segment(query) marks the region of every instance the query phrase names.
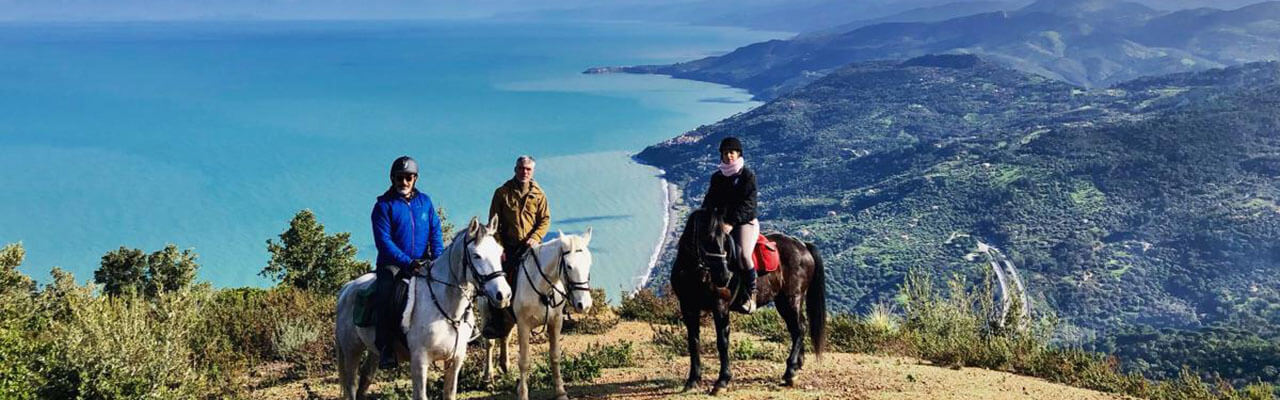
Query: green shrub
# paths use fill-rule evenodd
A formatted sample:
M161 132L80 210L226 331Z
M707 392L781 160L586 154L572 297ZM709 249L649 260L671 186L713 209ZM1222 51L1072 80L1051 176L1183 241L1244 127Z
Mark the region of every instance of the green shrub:
M644 288L637 291L630 296L624 297L618 311L618 315L624 319L634 321L642 321L657 324L679 324L681 320L678 301L671 295L663 297L657 295L652 289Z
M213 379L222 376L210 370L211 366L196 364L197 356L190 345L200 316L202 298L198 293L177 292L159 296L153 303L136 296L102 297L81 297L69 302L70 319L52 325L50 342L53 346L46 368L54 373L47 380L42 394L72 394L79 398L218 398L235 388Z
M773 343L761 343L748 339L734 339L730 341L729 353L732 360L755 360L784 361L786 357L786 352L781 344Z
M602 368L623 368L635 366L634 352L635 348L634 343L625 340L613 344L603 345L589 345L586 351L583 352L583 357L596 359Z
M581 334L594 335L606 333L611 330L619 323L620 319L609 304L606 294L603 289L596 288L591 290L593 306L584 315L573 315L571 319L564 322L562 332L569 334Z
M756 335L773 342L782 342L790 340L790 336L786 329L785 323L775 308L761 308L751 314L745 315L736 315L731 318L731 330L734 332L744 332Z
M34 342L21 331L0 326L0 398L21 400L38 398L36 389L42 380L38 372L32 369L36 361L36 357L42 353Z

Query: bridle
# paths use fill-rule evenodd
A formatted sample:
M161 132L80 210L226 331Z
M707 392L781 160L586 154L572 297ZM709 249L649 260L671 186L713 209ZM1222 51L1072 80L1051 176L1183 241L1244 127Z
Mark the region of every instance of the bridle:
M466 277L460 279L449 270L449 276L453 277L454 282L448 282L437 279L430 273L430 269L435 267L435 263L431 263L425 277L432 302L438 311L450 324L455 330L455 343L459 339L457 334L458 327L462 324L473 325L466 319L472 308L470 302L474 296L472 292L475 288L464 288L455 282L465 281ZM483 287L487 282L504 277L505 273L499 268L495 272L483 275L479 273L478 268L471 259L476 253L469 251L471 244L476 242L468 233L461 234L462 248L461 246L463 268L461 273L469 275L477 287ZM450 315L441 304L432 284L430 283L439 283L448 288L453 288L461 292L460 301L466 302L460 315L456 317ZM453 248L459 239L455 239L454 243L450 245L450 260L459 250ZM485 296L489 296L486 292Z
M709 252L704 246L702 242L704 228L702 223L695 222L693 229L693 245L696 251L694 271L702 273L705 279L710 279L710 266L707 265L704 259L708 257L713 258L718 258L727 259L729 255L727 250L724 250L723 241L717 241L721 248L722 252ZM710 236L714 239L714 235Z
M580 282L572 280L567 272L573 268L569 263L567 257L570 254L584 252L584 249L564 250L559 253L559 276L567 285L567 291L559 289L552 278L545 272L535 249L528 248L528 256L533 259L537 270L543 282L549 286L549 290L545 293L539 291L532 277L522 263L521 269L532 290L538 295L540 300L547 308L562 307L570 294L576 291L590 291L589 282L589 272L587 279Z
M549 288L545 293L539 290L523 261L520 266L531 290L538 295L539 301L544 305L544 323L550 320L550 311L555 308L563 308L567 302L570 295L574 292L581 291L590 292L589 279L589 271L587 278L581 282L573 281L568 273L573 268L569 263L567 257L570 254L584 252L586 249L562 250L559 254L559 276L567 285L567 291L559 289L554 281L545 271L535 249L530 247L527 251L528 257L533 259L536 268L543 283L547 284Z

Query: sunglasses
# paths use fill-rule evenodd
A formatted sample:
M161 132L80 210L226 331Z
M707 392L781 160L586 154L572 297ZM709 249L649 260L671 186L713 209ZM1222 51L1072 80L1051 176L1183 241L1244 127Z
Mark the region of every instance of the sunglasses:
M397 181L411 181L415 179L416 179L417 175L415 174L399 174L393 178Z

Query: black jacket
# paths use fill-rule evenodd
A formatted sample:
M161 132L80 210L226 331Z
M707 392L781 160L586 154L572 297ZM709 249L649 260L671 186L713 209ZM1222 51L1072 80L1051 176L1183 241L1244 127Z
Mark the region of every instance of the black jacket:
M738 175L731 177L724 176L721 172L717 171L712 175L708 189L702 204L702 208L707 209L720 210L724 212L725 222L735 225L740 225L749 222L757 217L757 187L756 178L752 170L744 166Z

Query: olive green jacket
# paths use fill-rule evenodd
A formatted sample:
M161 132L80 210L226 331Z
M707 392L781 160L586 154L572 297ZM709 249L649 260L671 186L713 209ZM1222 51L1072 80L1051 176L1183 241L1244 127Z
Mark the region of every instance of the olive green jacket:
M540 242L548 231L550 220L548 205L544 192L536 182L531 182L527 191L522 191L522 184L512 178L495 190L490 206L489 217L498 216L498 228L499 238L504 247L511 247L523 244L526 240L531 238Z

